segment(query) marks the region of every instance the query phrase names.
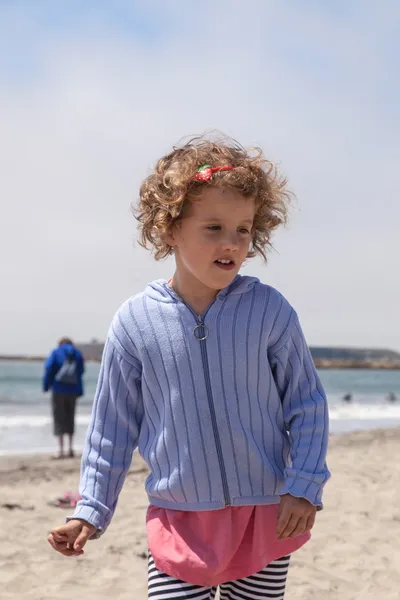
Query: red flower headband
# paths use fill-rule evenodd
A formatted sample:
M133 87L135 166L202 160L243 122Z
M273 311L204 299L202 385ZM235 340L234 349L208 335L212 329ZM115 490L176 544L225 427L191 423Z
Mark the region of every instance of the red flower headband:
M228 165L216 167L212 167L206 164L199 167L196 173L192 176L191 181L200 181L198 182L209 181L212 177L213 173L224 171L229 171L233 169L233 165Z

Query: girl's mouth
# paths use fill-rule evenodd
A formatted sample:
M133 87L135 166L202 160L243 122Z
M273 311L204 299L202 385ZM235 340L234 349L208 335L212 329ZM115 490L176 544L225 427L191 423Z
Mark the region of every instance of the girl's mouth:
M233 261L225 259L217 259L214 263L216 266L224 270L231 270L235 267L235 263Z

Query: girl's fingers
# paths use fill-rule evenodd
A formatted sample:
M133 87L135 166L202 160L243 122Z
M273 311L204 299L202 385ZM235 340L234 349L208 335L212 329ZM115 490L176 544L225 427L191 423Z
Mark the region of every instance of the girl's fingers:
M82 530L74 542L74 546L77 551L82 550L83 547L86 543L90 536L91 535L92 535L94 531L96 531L94 527L90 527L85 525L82 528Z
M292 537L293 538L298 536L306 532L311 531L315 521L315 512L314 514L300 518L298 522L296 527L288 537Z
M61 533L55 530L51 532L51 534L56 541L65 541L69 538L68 537L65 533Z
M292 533L296 528L299 521L299 517L294 515L291 515L291 516L283 530L279 536L278 534L278 539L284 539L290 537Z
M278 523L277 521L276 534L279 540L280 539L283 532L288 524L291 517L291 513L290 511L281 500L281 503L279 508Z
M72 549L67 548L65 549L58 549L57 551L61 554L65 556L78 556L84 553L81 551L79 552Z
M306 531L311 531L314 525L316 516L316 512L313 513L313 514L309 516L307 520Z
M304 518L300 518L295 528L288 537L294 538L306 532L307 530L307 522L308 522L306 517L302 517Z
M48 537L48 541L51 546L58 552L66 556L78 556L83 554L83 550L74 550L73 545L65 540L61 541L57 541L51 533Z

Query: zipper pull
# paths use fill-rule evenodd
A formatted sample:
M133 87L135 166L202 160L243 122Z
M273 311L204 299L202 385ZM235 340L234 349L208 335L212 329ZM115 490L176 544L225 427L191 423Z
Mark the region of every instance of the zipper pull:
M202 319L200 315L198 318L199 321L198 324L194 327L193 332L194 337L199 341L203 341L207 339L209 334L208 329L204 324L202 321Z

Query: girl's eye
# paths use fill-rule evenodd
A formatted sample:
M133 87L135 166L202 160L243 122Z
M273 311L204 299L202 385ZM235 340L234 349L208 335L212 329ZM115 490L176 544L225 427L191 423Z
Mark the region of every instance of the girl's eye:
M239 229L240 233L244 233L246 234L250 233L248 229L246 228L241 228Z
M221 229L222 228L218 225L211 225L206 228L212 231L217 231Z

